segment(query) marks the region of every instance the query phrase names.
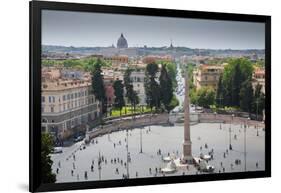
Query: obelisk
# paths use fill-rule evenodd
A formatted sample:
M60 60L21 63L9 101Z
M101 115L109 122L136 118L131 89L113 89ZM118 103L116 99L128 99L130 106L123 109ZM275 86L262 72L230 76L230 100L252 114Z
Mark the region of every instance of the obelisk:
M189 84L188 73L186 69L185 71L185 90L184 109L184 133L183 152L183 157L182 159L184 163L193 163L192 151L191 147L190 132L190 120L189 122L190 117L190 113L189 108L190 108L189 97Z

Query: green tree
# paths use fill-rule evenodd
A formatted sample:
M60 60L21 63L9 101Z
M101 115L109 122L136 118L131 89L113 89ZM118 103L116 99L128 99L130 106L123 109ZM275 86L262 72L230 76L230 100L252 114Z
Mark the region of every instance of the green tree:
M254 94L254 98L252 108L252 112L255 112L256 114L257 115L262 115L262 113L265 107L265 95L262 91L262 85L258 84L257 84L255 88ZM259 117L255 117L257 118Z
M163 104L165 108L168 112L173 109L170 109L170 104L173 97L173 88L172 81L166 69L166 65L162 65L161 72L159 79L160 85L160 99Z
M174 94L168 106L166 107L168 112L169 112L177 106L179 105L179 102L176 96Z
M220 75L217 87L216 94L216 105L219 107L221 107L224 94L223 95L224 90L222 80L222 75Z
M149 103L150 108L155 107L156 107L157 110L160 106L160 87L159 85L156 81L156 74L158 71L158 65L155 63L151 63L146 66L145 76L146 74L145 81L145 85L146 101L148 105Z
M51 135L47 133L42 133L41 138L41 167L42 179L42 183L55 183L56 181L56 176L53 172L52 174L52 166L53 162L51 159L50 155L53 151L53 139Z
M248 59L244 58L239 58L237 59L230 59L228 60L228 64L224 69L222 80L223 90L223 104L227 106L240 106L240 97L239 95L242 84L244 82L251 79L253 70L253 65Z
M177 87L176 74L177 74L176 63L171 61L166 61L160 60L156 62L158 63L157 64L165 65L166 67L166 69L170 78L171 78L173 86L173 88L176 88Z
M133 90L132 95L132 101L131 102L134 108L134 113L136 110L136 105L139 104L140 100L136 91Z
M193 104L198 105L198 99L197 92L195 88L191 89L189 93L190 97L190 102Z
M134 69L128 68L125 70L124 77L124 85L127 90L128 86L129 88L132 83L131 76L131 74L133 70Z
M240 67L240 65L239 64L235 64L235 65L232 78L231 82L232 86L231 93L232 100L231 105L234 106L239 106L239 99L240 99L239 95L241 87L242 81L243 81L242 77L242 73Z
M132 106L133 106L135 101L136 101L136 95L133 89L133 86L131 78L131 74L133 70L131 68L127 68L124 74L124 84L126 91L126 96L128 100L128 101L131 105Z
M190 90L196 87L194 85L193 82L193 73L195 66L194 68L194 64L190 63L189 62L186 66L186 69L188 74L189 82L189 86Z
M211 104L212 105L213 105L215 101L215 93L213 89L208 87L204 87L200 88L197 92L197 101L198 105L203 107L205 108L209 108Z
M92 71L92 91L95 96L97 100L99 100L101 104L102 114L106 112L106 102L107 104L105 90L104 85L102 72L101 67L101 60L99 59L97 59L97 61L94 65L94 67Z
M114 82L113 86L114 90L115 100L114 106L120 110L120 117L122 112L122 108L123 108L125 104L124 97L124 86L121 80L118 80Z
M247 81L243 82L239 95L240 95L240 106L241 110L246 111L244 112L249 112L250 115L251 111L251 110L253 102L253 91L252 84L250 80L245 80Z

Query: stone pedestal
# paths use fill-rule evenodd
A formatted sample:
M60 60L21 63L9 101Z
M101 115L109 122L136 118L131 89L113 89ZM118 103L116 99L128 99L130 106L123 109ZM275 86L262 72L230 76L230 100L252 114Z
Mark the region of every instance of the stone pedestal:
M192 164L193 162L192 152L191 147L191 142L189 141L185 142L183 144L183 155L182 159L183 163L185 163Z

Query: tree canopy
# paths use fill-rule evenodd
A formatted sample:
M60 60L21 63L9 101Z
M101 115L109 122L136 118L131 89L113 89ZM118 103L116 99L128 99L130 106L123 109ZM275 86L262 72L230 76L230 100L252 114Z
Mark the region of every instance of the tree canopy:
M173 84L171 79L166 69L166 65L162 65L161 72L159 79L160 85L160 91L161 97L160 99L163 104L165 108L168 112L173 109L170 109L170 104L173 97Z
M151 108L155 106L157 110L160 106L160 89L159 85L156 81L156 74L158 71L158 65L155 63L149 63L151 64L147 64L145 74L146 75L145 80L145 87L146 99L147 105L148 103Z
M96 98L98 100L101 102L102 112L103 113L107 112L106 111L106 102L107 104L106 98L105 89L104 85L102 72L101 67L101 61L98 59L96 63L94 64L94 68L93 68L91 73L92 75L92 91Z
M213 105L215 101L215 93L213 89L209 87L203 87L201 88L197 91L197 93L195 98L196 100L196 104L205 108L209 108L211 104L212 105Z
M55 183L56 181L56 176L53 172L52 174L52 166L53 162L51 159L50 155L53 151L53 139L51 135L47 133L42 133L41 138L41 167L42 179L42 183Z
M121 115L121 111L124 105L125 105L124 96L124 86L121 80L116 80L113 85L114 90L115 100L114 106L120 110L120 117Z
M239 94L243 83L247 80L251 80L252 75L253 71L253 66L251 62L248 59L244 58L239 58L237 59L231 59L229 60L229 64L225 66L224 71L222 77L222 85L218 85L223 87L218 90L217 97L218 95L222 96L223 100L222 101L224 106L234 106L239 107L240 105L240 98Z

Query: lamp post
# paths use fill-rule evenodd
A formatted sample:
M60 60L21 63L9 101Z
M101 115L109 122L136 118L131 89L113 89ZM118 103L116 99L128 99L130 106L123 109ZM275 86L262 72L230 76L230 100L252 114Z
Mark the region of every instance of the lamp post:
M99 176L99 180L101 180L101 159L100 152L99 150L98 164Z
M127 178L129 178L129 157L128 144L128 127L126 130L126 136L127 140L126 138L126 144L127 158L127 166L126 164L127 168L126 166L127 172Z
M246 156L247 152L246 154L246 131L247 127L245 125L244 130L244 171L246 171L247 167ZM249 124L250 118L249 116L247 119L247 124Z
M229 150L230 150L234 149L232 148L231 139L231 131L232 123L234 118L234 114L231 115L232 119L230 124L229 133Z
M142 146L142 126L140 129L140 153L143 153Z
M151 109L150 114L150 118L149 131L150 129L151 122L152 116L152 106L151 101L152 103L152 98L148 98L147 100L149 101L150 107Z

